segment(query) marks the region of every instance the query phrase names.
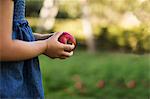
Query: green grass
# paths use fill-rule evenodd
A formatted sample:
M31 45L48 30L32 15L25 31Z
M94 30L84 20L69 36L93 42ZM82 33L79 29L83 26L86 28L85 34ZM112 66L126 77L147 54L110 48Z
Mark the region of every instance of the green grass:
M98 52L95 54L89 54L85 51L81 50L77 50L74 55L74 56L69 59L65 60L58 60L60 59L53 60L48 58L44 56L40 56L40 61L43 78L43 82L45 93L45 98L48 99L148 99L149 91L148 93L149 86L150 76L149 78L150 65L149 60L150 62L150 57L148 54L144 55L139 55L115 52ZM136 81L136 87L134 88L128 88L126 84L132 80ZM104 88L99 88L95 85L97 84L99 80L104 80L105 84ZM82 84L81 88L76 87L75 83L79 83Z

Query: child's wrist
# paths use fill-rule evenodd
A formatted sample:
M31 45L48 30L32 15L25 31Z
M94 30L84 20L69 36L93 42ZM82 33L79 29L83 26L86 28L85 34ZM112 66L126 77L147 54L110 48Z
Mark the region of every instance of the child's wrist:
M48 39L44 39L46 40L43 40L45 44L45 49L43 53L43 54L47 52L48 46Z

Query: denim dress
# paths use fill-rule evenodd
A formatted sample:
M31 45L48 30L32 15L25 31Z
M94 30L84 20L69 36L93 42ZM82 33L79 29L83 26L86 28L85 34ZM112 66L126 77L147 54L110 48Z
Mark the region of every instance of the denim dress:
M39 62L38 57L34 57L34 58L26 60L21 61L5 62L0 61L0 99L42 99L44 98L44 94L42 86L41 72L40 71ZM29 42L33 42L35 39L33 36L32 31L26 19L25 18L25 0L14 0L14 7L13 24L13 28L12 39L16 39Z

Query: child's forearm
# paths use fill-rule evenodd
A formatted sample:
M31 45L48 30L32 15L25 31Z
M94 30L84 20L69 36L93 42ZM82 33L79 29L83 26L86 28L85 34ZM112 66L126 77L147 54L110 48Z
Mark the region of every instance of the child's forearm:
M46 40L37 41L31 42L27 42L19 40L14 40L11 42L6 44L2 44L0 52L0 61L16 61L29 59L37 56L43 53L44 53L47 48L47 44Z
M45 51L47 47L47 45L46 40L37 41L33 42L27 42L19 40L12 40L12 33L13 11L13 6L14 4L12 0L0 0L0 61L16 61L23 60L27 59L32 58L39 55Z
M53 35L53 33L49 34L43 34L37 33L33 33L34 36L36 40L43 40L47 39Z

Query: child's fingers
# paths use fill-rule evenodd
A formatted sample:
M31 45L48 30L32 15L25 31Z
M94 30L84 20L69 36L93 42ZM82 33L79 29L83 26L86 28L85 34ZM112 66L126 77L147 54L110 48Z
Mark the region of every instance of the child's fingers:
M73 55L73 51L69 52L64 51L62 54L62 56L67 57L69 57Z
M54 33L49 33L51 34L43 34L44 36L48 38L54 35Z
M65 44L64 45L64 50L67 51L72 51L74 49L75 45Z
M61 36L63 32L58 32L53 35L57 38L57 39Z

